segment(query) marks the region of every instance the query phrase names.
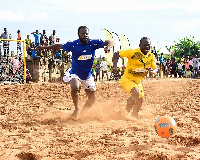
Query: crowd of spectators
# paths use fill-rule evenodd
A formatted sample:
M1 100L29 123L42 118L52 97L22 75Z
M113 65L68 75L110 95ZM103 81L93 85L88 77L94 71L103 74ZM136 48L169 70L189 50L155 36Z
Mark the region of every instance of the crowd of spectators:
M52 45L60 42L60 40L56 34L56 33L55 29L48 37L45 30L41 33L37 30L35 31L30 33L30 35L27 35L25 41L25 45L27 55L27 59L38 59L40 63L40 65L46 65L48 60L48 62L53 62L55 68L55 65L61 62L67 63L67 64L71 62L71 56L68 52L64 52L61 50L53 51L55 50L49 50L37 51L35 48L39 45L43 46L46 45ZM10 41L0 41L0 77L1 77L0 81L12 81L16 80L16 77L22 77L23 80L23 67L22 52L21 39L22 35L20 30L17 30L16 38L13 38L9 32L8 34L7 28L4 28L4 32L0 35L0 39L15 39L20 40L14 43L17 43L16 53L10 53ZM33 42L31 39L31 35L34 40Z
M200 77L200 73L199 69L200 63L200 58L196 55L191 55L183 56L180 58L174 58L172 55L171 58L165 58L162 52L159 57L154 46L152 52L155 56L157 61L156 62L158 73L156 77L166 77L189 78L193 78ZM67 64L71 62L71 55L67 52L63 52L63 50L45 50L39 51L34 49L39 45L44 46L52 45L60 42L60 40L56 34L56 30L53 30L53 33L48 36L46 33L46 30L43 30L41 34L38 30L30 33L34 38L34 42L31 41L30 35L27 35L25 40L26 48L27 55L33 59L38 59L41 65L45 65L49 62L53 62L54 64L63 62ZM1 64L0 69L0 74L7 72L11 73L16 75L20 69L24 65L16 64L18 62L22 62L21 57L22 57L22 53L21 41L17 41L17 56L15 55L13 59L9 58L9 41L0 42L0 60ZM111 74L109 79L108 74L107 66L109 66L104 58L103 60L97 60L97 63L93 65L91 72L94 77L96 81L101 79L104 80L104 74L106 74L107 80L115 79L119 79L123 73L124 68L122 69L119 68L119 73L113 73L110 66ZM11 39L12 37L10 33L8 33L7 28L4 28L4 32L0 35L0 39ZM17 40L21 40L21 31L17 29ZM3 60L8 63L6 67L6 63L2 63ZM16 70L16 66L20 66L17 68ZM10 72L9 70L10 67Z
M167 77L184 78L196 78L200 77L200 72L199 68L200 64L200 56L199 58L196 54L195 56L191 55L183 56L180 58L174 58L172 55L171 58L164 58L163 54L161 52L161 56L156 56L157 61L156 62L158 70L158 74L157 77L162 77L160 76Z

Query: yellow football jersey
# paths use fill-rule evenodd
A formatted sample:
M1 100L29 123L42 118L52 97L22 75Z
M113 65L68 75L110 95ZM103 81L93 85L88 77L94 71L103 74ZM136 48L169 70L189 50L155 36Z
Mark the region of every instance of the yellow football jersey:
M138 84L139 83L144 79L147 74L148 73L146 69L149 67L153 68L151 69L156 69L156 60L154 54L150 52L147 53L147 55L145 55L141 52L140 48L136 48L138 49L133 49L123 50L119 51L120 58L121 57L127 57L128 59L127 67L126 68L123 76L124 76L129 79L134 81Z

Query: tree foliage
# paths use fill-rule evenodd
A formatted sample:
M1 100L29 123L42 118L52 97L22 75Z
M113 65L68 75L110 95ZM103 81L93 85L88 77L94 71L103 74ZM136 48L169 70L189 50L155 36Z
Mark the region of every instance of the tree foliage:
M174 56L176 57L180 57L184 55L184 56L189 55L198 55L199 57L200 53L200 43L199 41L195 42L194 39L194 35L192 38L191 35L188 39L188 37L186 37L180 40L178 40L178 42L173 41L175 42L175 45L168 47L166 45L166 47L169 51L173 49L174 51Z

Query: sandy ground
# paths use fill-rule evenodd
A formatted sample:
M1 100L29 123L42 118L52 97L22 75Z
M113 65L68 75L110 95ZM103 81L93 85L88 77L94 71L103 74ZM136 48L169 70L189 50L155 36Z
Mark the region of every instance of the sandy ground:
M200 159L200 80L190 79L163 79L144 79L143 84L145 95L144 105L139 113L139 119L135 119L130 116L125 114L124 109L128 95L120 87L118 82L114 82L97 83L97 99L94 106L89 110L87 115L77 120L73 120L69 118L74 109L70 93L70 86L63 84L38 84L18 85L8 85L0 86L0 160L19 160L17 159L29 160L33 159L44 160L75 159L102 159L114 160L118 159L122 160L137 159L159 160L176 159ZM157 135L153 126L157 118L163 115L167 115L173 117L178 125L177 131L171 138L162 138ZM79 100L80 107L84 105L86 98L83 90L81 90Z

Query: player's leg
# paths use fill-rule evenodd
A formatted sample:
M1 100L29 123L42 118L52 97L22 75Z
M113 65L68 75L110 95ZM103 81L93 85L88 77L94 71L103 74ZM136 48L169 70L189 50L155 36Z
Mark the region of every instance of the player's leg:
M83 110L87 110L91 108L95 101L95 91L90 91L89 89L85 89L86 94L87 98L87 100L85 104L84 105Z
M131 115L134 117L138 117L138 113L141 108L143 103L143 99L145 98L142 97L140 98L136 101L136 102L133 107L133 110Z
M132 110L138 100L140 95L140 91L138 87L134 87L133 89L132 87L130 94L131 92L131 95L127 100L126 110L129 112Z
M94 77L91 76L89 79L83 81L82 84L83 90L84 88L86 93L87 99L85 103L81 112L81 114L85 115L84 114L88 111L87 110L91 108L95 101L95 94L96 88L94 80Z
M138 117L138 113L142 106L143 100L143 98L142 98L144 95L143 88L141 83L137 84L133 81L129 79L128 79L124 76L122 76L120 80L120 84L123 89L128 93L130 94L130 96L127 100L126 110L129 111L127 112L134 111L132 112L132 116Z
M103 82L104 75L104 71L102 69L102 80Z
M76 78L72 78L70 82L71 88L71 94L72 98L75 108L74 112L72 114L73 117L77 117L79 111L78 102L78 93L80 88L78 87L80 87L80 83L78 79Z

